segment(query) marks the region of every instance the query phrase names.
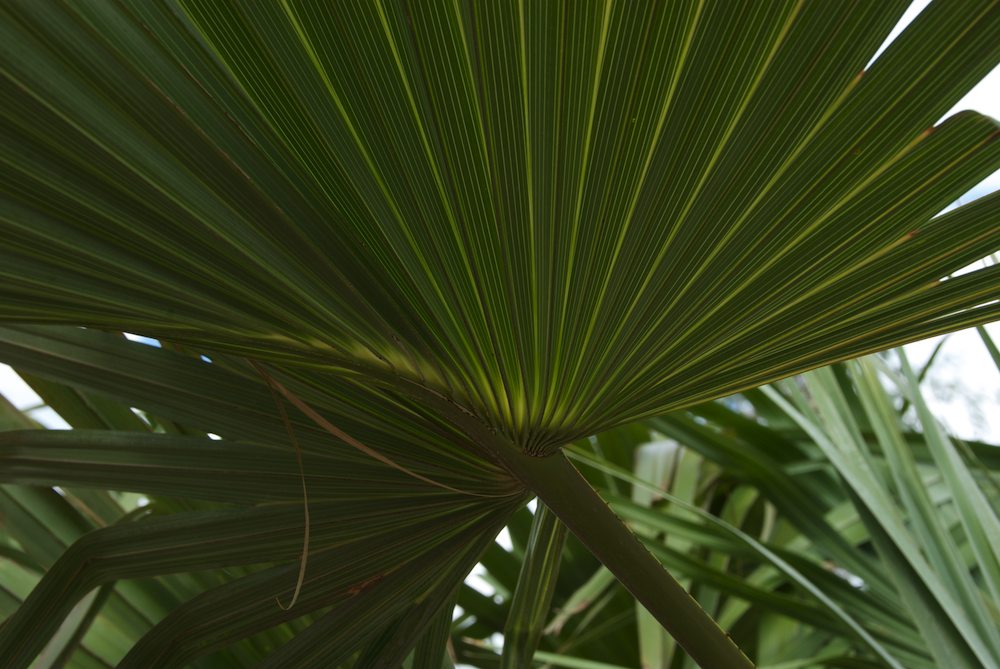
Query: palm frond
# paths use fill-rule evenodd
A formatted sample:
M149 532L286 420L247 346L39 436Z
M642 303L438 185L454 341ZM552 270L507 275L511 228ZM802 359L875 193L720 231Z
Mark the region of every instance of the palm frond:
M935 215L1000 164L1000 125L974 111L939 120L1000 58L1000 4L994 0L935 1L870 65L907 1L823 3L501 3L182 0L83 3L15 0L0 7L0 352L74 428L69 435L6 433L0 441L18 539L7 543L49 569L0 633L0 651L26 667L91 586L194 569L211 575L183 580L124 660L126 666L168 666L233 651L272 663L396 663L460 590L460 578L529 494L536 494L702 665L746 667L749 662L594 491L629 500L633 483L574 469L559 449L576 440L835 362L999 317L1000 265L952 274L998 249L999 194ZM782 510L845 560L852 546L812 511L845 501L839 478L816 476L824 497L793 511L805 493L787 472L770 475L757 466L746 476L777 483ZM805 409L772 394L769 409L825 445L830 441ZM151 518L126 517L104 486L155 494ZM666 419L722 458L742 457L691 423ZM271 605L301 563L303 597L290 612ZM880 480L828 457L856 494ZM963 629L962 641L980 658L1000 647ZM72 486L61 502L21 484ZM123 331L158 339L167 351L127 342ZM901 521L883 529L898 547L905 538ZM956 613L936 580L929 581L935 600ZM59 540L35 514L53 510ZM39 509L24 513L17 495L35 496ZM973 544L981 559L996 547L980 536ZM683 546L653 541L653 549L683 555ZM730 615L709 592L700 604ZM945 452L937 441L925 448L937 462ZM303 482L312 516L301 517ZM252 535L258 521L278 535ZM860 436L849 422L836 434ZM181 532L206 540L185 545Z

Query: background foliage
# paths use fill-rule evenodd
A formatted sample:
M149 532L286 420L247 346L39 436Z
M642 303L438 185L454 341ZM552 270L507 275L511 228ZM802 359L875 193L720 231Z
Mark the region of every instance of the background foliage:
M948 438L926 408L910 366L897 364L901 353L822 370L783 383L596 435L569 446L570 457L658 558L763 667L981 667L995 663L1000 578L998 541L998 447ZM110 561L116 550L138 550L126 526L145 516L228 508L239 493L249 499L284 485L290 500L300 493L294 461L246 443L205 442L174 421L25 373L30 385L77 430L44 434L31 419L8 404L0 437L0 458L6 480L60 485L57 493L48 488L4 485L3 614L11 614L70 542L95 528L110 527L119 533L83 551ZM412 651L397 656L408 667L437 667L455 662L477 667L546 666L591 669L644 666L685 667L691 662L670 637L543 505L516 510L507 527L508 545L483 536L480 576L495 593L491 598L467 583L451 591ZM206 589L254 571L233 567L167 576L109 581L76 603L59 602L68 615L35 666L110 667L175 607ZM168 533L139 553L144 561L168 564L194 536L206 547L251 532L285 543L288 556L300 548L300 515L278 515L270 525L262 515L236 528L231 512L210 523L184 528L183 540L171 549ZM370 507L347 480L327 481L306 469L316 517L345 505L327 503L328 493L350 496L349 517L332 517L333 524L362 523L372 532L409 533L417 515L393 505L391 520L362 510ZM195 662L195 667L254 666L314 620L309 614L277 625ZM179 489L172 475L190 447L197 445L204 472L184 471L188 489L229 504L184 501L164 494ZM223 625L233 618L229 606L204 608L195 628ZM346 654L347 666L360 666L388 645L376 636L365 650ZM285 598L295 577L287 567L273 591ZM120 339L112 343L139 356L161 353ZM111 491L140 487L149 494L150 505L138 507L136 496ZM150 429L178 435L144 449ZM301 595L307 604L322 584L308 580ZM270 610L276 624L283 613L270 592ZM161 484L138 473L154 464ZM347 625L339 643L365 629ZM126 440L108 428L127 429L134 435ZM918 418L918 432L912 429L903 414ZM375 599L380 615L392 605ZM322 538L326 522L313 531Z

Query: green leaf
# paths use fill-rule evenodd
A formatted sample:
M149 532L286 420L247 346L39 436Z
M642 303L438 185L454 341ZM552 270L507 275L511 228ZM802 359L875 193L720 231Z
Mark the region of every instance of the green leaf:
M881 659L889 666L897 669L901 667L889 653L841 607L785 560L762 544L737 528L693 505L666 493L655 485L637 478L628 473L614 470L612 466L600 464L621 477L631 479L633 485L644 486L678 506L724 531L785 574L792 582L806 590L826 607L849 628ZM644 508L626 500L622 500L613 504L616 512L622 514L624 518L667 530L672 529L663 515L655 511ZM658 547L653 547L654 552L658 552Z
M964 641L982 664L992 666L994 655L990 649L995 634L982 635L983 628L970 617L971 608L977 608L984 613L981 600L971 595L967 576L962 578L965 583L963 591L950 590L946 574L932 565L921 549L916 537L907 529L903 515L890 495L890 489L880 481L879 474L844 414L837 409L840 399L832 385L829 370L819 370L813 374L810 390L822 407L824 420L829 421L828 433L813 419L799 412L774 390L769 388L764 390L809 432L858 498L863 501L868 513L875 518L909 564L921 577L926 586L955 626ZM950 574L957 574L957 569L952 568Z
M558 451L579 438L845 359L999 317L1000 266L943 279L997 249L998 194L934 216L1000 165L997 122L970 111L937 122L1000 58L1000 6L992 0L935 1L869 66L869 61L908 5L907 1L820 3L499 3L186 0L67 3L15 0L0 7L0 359L26 373L73 426L141 433L132 406L152 417L147 427L194 439L81 435L76 442L13 434L2 443L11 481L138 487L176 500L157 504L171 512L221 513L213 504L239 504L242 520L296 507L293 443L300 443L306 491L315 484L319 508L340 519L356 504L387 520L376 532L350 525L343 540L397 547L399 563L441 547L433 541L386 531L411 513L444 523L451 512L482 528L497 528L529 494L538 494L630 588L711 665L747 665L718 629L648 554ZM247 622L197 630L197 619L170 618L132 656L176 663L290 621L260 607L288 564L208 578L188 609L215 623L222 608L247 595ZM69 490L69 500L88 518L53 512L56 535L37 530L53 499L32 515L14 495L3 498L27 553L54 569L38 587L81 588L57 556L72 539L118 513L106 492ZM829 458L878 518L893 511L889 495L865 497L880 481L870 467ZM431 614L414 579L389 616ZM796 519L843 553L848 545L811 517L817 503ZM239 647L255 660L293 627ZM328 654L292 641L279 653L319 662ZM421 625L375 630L409 644ZM126 342L122 331L157 338L168 351ZM885 522L894 542L904 541L905 520L895 513ZM442 597L461 579L458 566L433 593ZM187 624L194 635L172 650L173 631ZM779 475L786 506L802 493ZM15 656L22 665L44 636L38 634ZM976 535L970 547L981 559L991 542ZM287 560L284 539L274 542L274 560ZM594 513L596 533L580 517L584 506ZM198 433L220 435L227 445L209 445ZM472 556L472 537L454 555ZM276 402L266 386L288 389ZM961 621L961 603L944 607ZM835 436L858 436L847 423Z
M70 659L76 651L89 627L113 591L113 584L109 584L95 591L79 602L47 646L38 657L34 666L38 669L60 669L67 666Z
M453 669L454 665L448 651L448 642L451 630L454 605L450 603L436 613L414 649L413 660L411 669Z
M995 343L988 333L985 327L981 326L977 326L977 331L987 349L999 372L1000 372L1000 349L998 349Z
M541 638L554 592L567 530L555 514L540 502L535 512L525 556L504 629L504 645L500 666L505 669L529 666Z
M364 7L187 1L156 7L135 3L75 7L19 2L4 8L5 155L3 319L114 328L298 365L337 366L396 385L415 379L451 396L525 448L549 452L570 437L762 383L800 370L996 316L982 298L997 288L996 271L982 270L950 283L937 280L997 248L990 232L997 198L938 219L932 216L1000 164L995 122L967 112L930 131L933 123L1000 59L990 37L1000 25L1000 12L987 0L962 0L961 10L933 3L862 76L865 65L907 3L819 6L787 0L757 11L694 4L668 7L586 4L570 17L551 7L370 4Z

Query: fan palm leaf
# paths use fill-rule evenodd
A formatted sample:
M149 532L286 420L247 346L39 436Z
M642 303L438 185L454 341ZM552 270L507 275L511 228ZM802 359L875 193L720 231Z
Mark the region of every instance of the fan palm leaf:
M379 541L361 531L338 538L287 517L286 529L306 535L301 561L340 540L361 547L369 539L408 557L356 572L331 560L326 590L307 580L302 595L312 608L332 605L352 578L358 599L397 622L410 604L415 625L367 626L368 643L406 646L437 613L426 602L445 602L476 553L474 538L496 529L530 491L541 498L704 664L745 667L745 661L607 508L559 451L573 439L874 350L997 318L1000 267L943 278L998 249L999 196L986 197L939 217L934 215L1000 164L998 123L971 111L938 121L1000 58L1000 3L990 0L933 3L874 63L868 63L908 3L643 3L345 2L200 0L76 2L15 0L0 7L0 162L0 314L4 360L44 379L107 394L202 435L211 432L236 441L223 447L159 435L122 445L119 435L9 436L31 463L8 480L53 484L63 476L92 486L118 485L147 457L149 476L129 487L198 498L219 465L245 446L248 460L223 494L249 494L276 443L301 442L305 488L340 501L321 512L347 518L354 498L378 505L391 527ZM281 562L207 592L159 624L128 661L176 663L291 617L263 595L295 570L280 542L232 540L225 555L148 563L164 570ZM12 630L39 622L71 556L58 563L1 634L25 663L44 640L13 641ZM370 657L362 647L324 647L322 618L274 656L305 663ZM232 499L246 520L294 492L294 457L258 491L266 500ZM213 358L148 351L77 327L145 335ZM237 601L247 617L202 637L183 626ZM390 575L413 563L406 596L387 610ZM390 511L405 504L439 531L427 535ZM157 522L102 530L112 553L117 531L155 535ZM177 523L197 525L217 510L193 510ZM340 493L323 484L333 471L342 471ZM60 466L78 455L89 465L75 472ZM436 554L440 573L421 561Z

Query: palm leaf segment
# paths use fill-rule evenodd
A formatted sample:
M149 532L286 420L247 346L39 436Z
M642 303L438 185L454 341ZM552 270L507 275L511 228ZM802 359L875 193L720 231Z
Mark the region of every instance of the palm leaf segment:
M163 492L243 505L241 521L206 513L105 530L53 568L2 634L26 663L59 617L63 589L147 574L245 564L280 563L192 599L145 638L134 662L180 662L293 617L272 601L291 586L303 523L296 503L279 522L270 507L299 499L293 458L268 446L288 441L265 386L239 358L257 360L340 428L430 483L346 447L331 456L329 435L299 414L294 417L320 519L367 518L371 526L316 525L312 561L326 586L306 583L300 615L358 595L384 622L404 612L387 604L404 584L410 620L429 621L488 538L523 498L522 487L479 446L504 441L534 455L550 453L574 437L756 385L829 362L997 317L997 268L940 279L997 249L1000 196L988 197L934 219L936 213L1000 164L996 122L969 112L935 123L1000 57L1000 2L935 3L869 68L868 61L908 3L637 3L257 2L25 2L0 6L1 87L0 320L46 325L3 333L3 359L30 372L118 397L183 424L248 442L222 445L176 437L121 441L115 436L5 437L5 481L157 488L156 472L176 468ZM53 324L136 332L216 354L221 368ZM400 562L373 560L358 572L322 552L335 546L348 552L389 545L412 556L410 580L393 583ZM205 538L227 530L223 555L170 544L169 522ZM273 661L329 660L356 647L322 653L323 626ZM138 531L154 544L162 528L161 561L114 560ZM208 481L236 455L244 462L220 500ZM423 623L389 626L384 637L404 649ZM280 542L239 530L267 518L284 528ZM246 624L212 618L240 603ZM149 477L135 479L135 457L150 458ZM339 606L326 625L341 626L354 608ZM81 558L100 568L80 576L71 567ZM532 487L540 472L514 476Z
M510 515L525 499L523 489L504 471L468 450L467 442L414 413L393 421L393 405L359 387L345 386L326 378L323 396L302 385L296 388L323 414L336 416L340 426L410 474L341 444L333 447L331 436L299 413L289 418L302 450L311 517L307 567L299 601L285 610L296 582L304 533L300 474L287 444L288 436L269 392L245 363L228 368L223 356L210 365L196 357L135 344L113 335L71 328L40 327L0 330L0 355L21 370L60 379L94 397L128 401L153 412L163 434L95 422L74 431L14 430L0 433L0 482L59 485L72 492L88 488L143 491L155 496L193 500L178 507L169 501L153 504L160 513L139 522L120 521L83 536L57 558L20 608L0 629L0 651L8 667L28 666L80 599L92 588L117 581L184 572L227 569L199 583L206 592L186 602L182 596L166 607L172 611L147 632L117 667L177 667L303 616L312 625L270 658L277 666L336 666L370 643L399 618L416 623L402 632L401 650L408 653L430 615L450 601L458 585ZM289 640L278 632L262 645L272 648ZM67 404L50 392L51 403L72 416ZM26 540L12 523L12 536L27 546ZM202 435L208 430L224 438L217 441ZM9 511L2 494L0 510Z
M934 3L870 68L864 67L907 3L754 3L738 8L712 3L419 3L203 2L170 3L7 3L3 25L5 185L2 258L4 318L113 327L294 364L318 365L398 384L401 377L447 395L530 451L547 451L577 435L729 392L897 342L997 317L995 269L943 284L938 279L996 249L996 198L934 220L930 217L1000 163L996 123L970 112L933 127L936 120L1000 58L1000 11L993 2Z

